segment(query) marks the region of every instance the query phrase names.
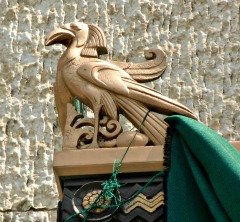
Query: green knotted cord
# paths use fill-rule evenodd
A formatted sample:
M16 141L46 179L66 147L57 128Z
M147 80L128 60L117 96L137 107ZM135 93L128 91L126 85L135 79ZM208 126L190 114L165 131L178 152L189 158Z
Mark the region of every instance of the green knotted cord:
M140 131L142 126L146 119L150 111L148 110L140 125L138 130L135 134L120 160L120 161L115 160L113 166L113 172L109 180L102 183L103 189L103 190L97 197L92 205L88 208L79 212L68 217L65 221L66 222L70 221L73 218L81 214L87 213L86 214L83 219L83 222L86 222L88 217L89 212L93 209L98 208L111 208L118 207L132 200L137 196L149 185L158 177L162 175L166 172L167 168L155 174L142 188L137 191L128 199L124 201L121 201L119 197L118 189L122 186L126 185L124 184L120 184L117 178L117 176L119 173L120 168L125 157L135 138L138 132L139 131ZM99 205L98 207L98 203L97 203L99 199L103 194L105 198L110 198L110 199L114 198L115 204L111 205Z

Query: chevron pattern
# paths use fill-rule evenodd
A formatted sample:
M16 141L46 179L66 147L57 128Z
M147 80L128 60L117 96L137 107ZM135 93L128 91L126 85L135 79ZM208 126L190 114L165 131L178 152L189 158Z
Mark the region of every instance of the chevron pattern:
M164 194L161 190L157 195L150 199L145 196L145 195L140 193L138 196L128 203L126 203L123 207L123 212L126 214L130 213L132 211L137 207L139 207L146 211L146 212L153 213L156 209L164 204Z
M163 177L159 177L152 183L142 191L139 195L129 202L120 207L114 216L112 221L117 222L159 222L164 221L164 206ZM145 175L138 178L134 178L128 177L127 184L120 189L120 194L123 201L128 199L135 193L142 188L145 184L153 175Z

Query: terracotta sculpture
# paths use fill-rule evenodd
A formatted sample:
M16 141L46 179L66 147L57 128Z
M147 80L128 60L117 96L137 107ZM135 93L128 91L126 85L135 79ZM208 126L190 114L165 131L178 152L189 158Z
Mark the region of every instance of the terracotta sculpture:
M106 40L103 32L99 27L78 22L72 23L63 25L59 28L50 33L46 41L46 45L50 45L60 43L67 47L66 51L62 55L58 63L55 87L55 101L58 112L61 129L65 138L65 143L64 147L72 146L79 141L79 137L84 136L88 142L84 143L82 147L95 148L106 145L100 145L99 131L102 125L105 130L110 121L115 121L113 129L108 130L110 133L116 129L120 113L124 115L135 127L139 127L148 110L153 111L149 113L144 123L140 129L149 139L153 145L164 144L165 132L168 125L153 112L155 112L167 115L178 114L184 115L196 119L196 116L187 108L181 104L162 95L158 92L146 86L139 83L149 81L158 78L163 72L166 67L166 57L163 51L159 49L151 49L146 52L146 58L152 59L147 62L136 64L112 61L105 61L98 59L99 55L107 53ZM92 109L94 113L94 120L90 119L78 120L80 116L71 108L75 96L82 102ZM72 144L69 139L74 130L80 130ZM89 126L94 127L94 131L87 131L81 126ZM121 128L110 140L116 140L116 138L121 132ZM102 135L102 140L107 140L108 136ZM105 121L105 125L101 122ZM80 145L75 144L75 147Z

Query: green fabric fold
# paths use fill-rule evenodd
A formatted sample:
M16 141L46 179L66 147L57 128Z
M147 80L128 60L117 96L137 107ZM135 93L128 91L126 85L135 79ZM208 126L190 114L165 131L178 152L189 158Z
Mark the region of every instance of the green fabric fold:
M182 116L172 116L164 119L170 124L174 131L170 150L170 168L167 183L167 222L177 221L180 222L196 221L240 221L240 153L227 141L217 133L198 121Z

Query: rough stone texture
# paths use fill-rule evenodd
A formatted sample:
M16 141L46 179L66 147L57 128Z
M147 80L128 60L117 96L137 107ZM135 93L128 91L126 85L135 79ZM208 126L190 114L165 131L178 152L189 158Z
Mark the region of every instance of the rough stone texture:
M44 40L47 34L54 28L64 23L78 20L99 25L104 31L107 37L109 48L109 54L108 58L125 61L142 61L143 49L147 47L162 47L168 55L168 67L162 78L148 84L168 96L177 100L186 105L198 115L201 121L227 138L233 140L240 140L240 80L239 76L240 64L240 58L239 54L240 44L239 10L240 4L238 0L210 0L206 1L170 0L81 0L77 1L51 0L19 0L0 0L0 7L0 59L0 166L0 221L55 221L55 211L57 203L57 192L51 167L53 152L61 149L61 136L57 121L54 107L53 86L57 61L63 50L62 46L44 47Z
M14 222L18 221L25 222L43 222L52 221L56 222L56 214L55 210L50 211L46 210L44 211L40 210L42 211L28 211L16 212L12 211L10 212L0 213L0 221L8 222L9 221Z

